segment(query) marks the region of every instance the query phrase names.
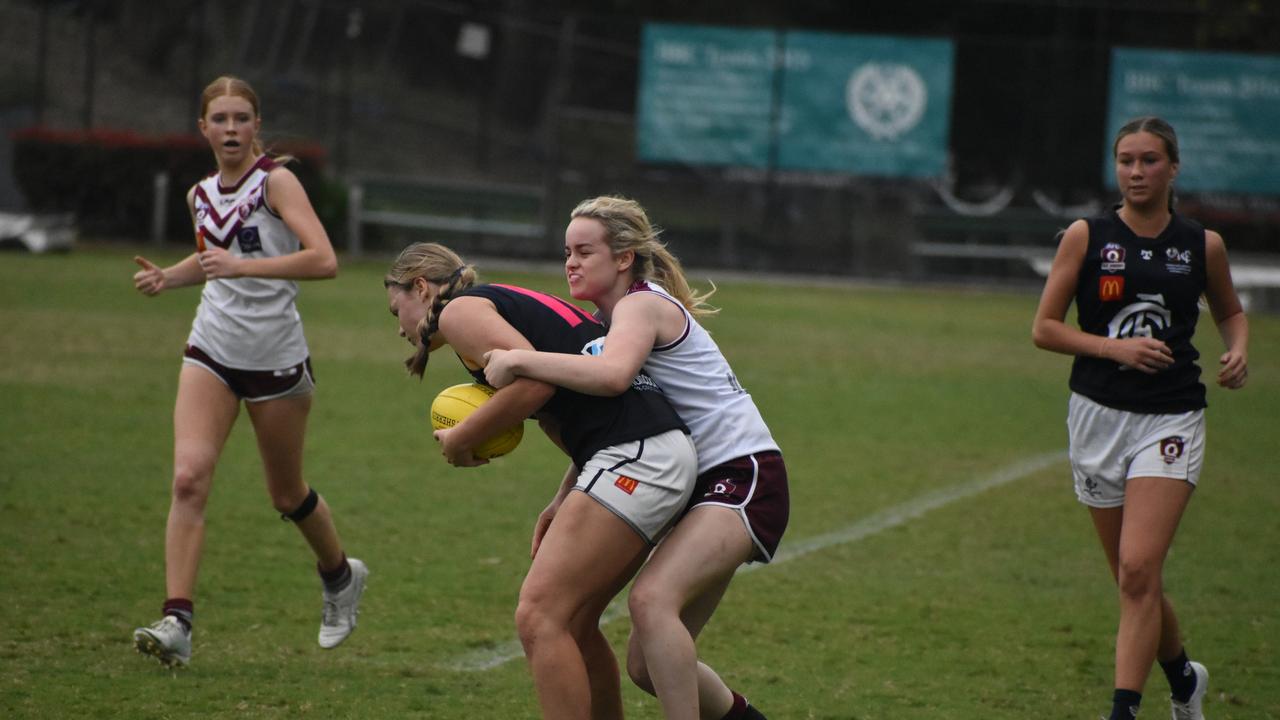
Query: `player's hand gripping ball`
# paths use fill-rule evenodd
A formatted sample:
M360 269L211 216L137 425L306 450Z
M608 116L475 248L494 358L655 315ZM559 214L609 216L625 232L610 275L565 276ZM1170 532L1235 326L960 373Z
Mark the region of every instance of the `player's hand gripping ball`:
M431 403L431 422L434 430L451 428L460 423L482 404L490 399L496 391L492 388L476 383L466 383L448 387L441 391ZM474 448L473 453L478 459L489 459L502 456L514 450L519 444L523 435L523 422L497 434Z

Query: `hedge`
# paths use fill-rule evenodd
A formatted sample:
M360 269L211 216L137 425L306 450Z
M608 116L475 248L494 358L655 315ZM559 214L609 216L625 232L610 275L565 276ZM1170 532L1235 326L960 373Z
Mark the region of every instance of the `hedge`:
M74 214L82 237L115 238L138 241L150 239L153 212L154 178L161 171L169 174L169 189L166 199L166 239L185 240L192 232L185 192L217 167L206 139L196 134L149 136L130 131L96 129L87 131L31 127L12 132L14 174L17 183L33 212ZM288 153L299 160L288 165L303 184L331 234L342 229L343 193L322 177L327 153L317 144L297 143L270 147L273 154Z

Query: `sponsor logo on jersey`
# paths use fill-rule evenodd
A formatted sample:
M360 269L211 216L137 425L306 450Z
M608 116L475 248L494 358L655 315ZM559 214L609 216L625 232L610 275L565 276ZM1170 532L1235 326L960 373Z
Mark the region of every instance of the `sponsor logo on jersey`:
M258 229L256 226L241 228L237 233L236 238L242 253L262 252L262 247Z
M1169 262L1165 263L1167 271L1173 274L1184 275L1190 274L1191 270L1191 260L1192 256L1191 251L1187 250L1180 251L1176 248L1170 246L1166 251L1166 258Z
M1149 249L1142 249L1140 252L1142 260L1151 260L1153 256L1153 251Z
M1179 436L1170 436L1159 441L1159 449L1165 463L1168 464L1173 464L1183 455L1185 440Z
M1123 298L1124 290L1124 277L1115 275L1104 275L1099 278L1099 297L1102 302L1109 302L1119 300Z
M633 379L632 387L639 391L649 391L662 392L661 388L652 377L642 371Z
M1125 249L1117 243L1107 243L1101 250L1101 267L1103 271L1112 272L1124 270L1125 266Z
M627 494L630 495L634 493L638 486L638 481L629 477L620 475L615 481L614 485Z

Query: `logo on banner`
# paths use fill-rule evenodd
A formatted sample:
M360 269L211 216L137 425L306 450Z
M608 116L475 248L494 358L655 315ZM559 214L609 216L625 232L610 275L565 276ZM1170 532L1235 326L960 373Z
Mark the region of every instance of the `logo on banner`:
M887 63L865 63L853 72L847 84L846 101L850 116L857 125L877 140L894 140L917 126L923 117L927 102L927 92L924 80L915 69L907 65Z
M1113 272L1125 269L1125 249L1117 243L1108 243L1101 249L1101 267L1103 271L1109 272Z
M1108 302L1118 300L1123 297L1124 287L1124 276L1104 275L1099 278L1099 297L1101 301Z

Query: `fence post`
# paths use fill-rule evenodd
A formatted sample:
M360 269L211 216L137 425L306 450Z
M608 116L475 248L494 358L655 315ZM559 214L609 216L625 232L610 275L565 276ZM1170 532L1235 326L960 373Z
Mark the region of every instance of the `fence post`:
M167 171L160 171L155 174L153 180L153 206L151 222L151 243L158 248L164 244L167 222L167 201L169 190L170 179Z
M362 255L361 218L363 206L364 188L360 182L353 182L349 185L347 203L347 249L349 256L358 257Z

